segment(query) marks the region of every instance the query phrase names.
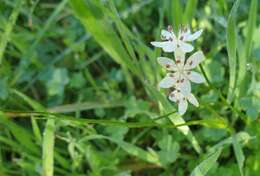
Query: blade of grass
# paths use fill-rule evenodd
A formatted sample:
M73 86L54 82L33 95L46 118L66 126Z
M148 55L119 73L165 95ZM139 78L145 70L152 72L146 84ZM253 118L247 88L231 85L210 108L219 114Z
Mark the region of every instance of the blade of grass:
M43 176L51 176L53 175L54 157L54 144L55 140L54 136L55 130L55 119L48 119L46 123L46 124L43 137L42 152L42 156L43 172ZM42 105L35 101L30 98L17 90L13 89L12 92L23 99L23 100L31 106L34 110L39 111L45 111L45 109Z
M22 7L22 5L24 1L22 0L17 0L14 6L14 8L8 20L8 22L5 28L5 30L2 36L1 35L0 48L0 64L1 66L3 56L4 54L5 49L11 37L11 34L14 26L16 22L17 18L19 14L19 12Z
M234 96L234 92L236 84L236 78L237 62L236 51L237 47L236 45L237 41L236 26L236 15L237 9L240 3L240 0L236 0L235 3L234 3L228 18L227 33L226 32L227 46L228 55L229 69L229 81L228 98L227 98L229 102L232 102L232 100Z
M54 147L55 135L54 137L55 129L55 123L54 119L48 119L46 123L46 125L43 137L42 151L43 167L43 176L53 176L54 168Z
M239 142L238 143L237 135L233 135L232 138L232 142L235 155L239 169L240 173L241 176L245 175L243 173L244 160L245 162L245 157L243 153L242 148Z
M85 2L80 0L70 0L70 4L74 12L74 13L85 27L86 29L104 49L117 63L121 65L123 70L129 69L133 74L139 75L140 72L136 67L134 63L129 56L122 44L119 37L118 36L102 10L100 3L97 1L89 1L89 0Z
M177 115L173 112L171 112L165 115L162 115L158 117L154 117L150 119L152 119L151 121L141 122L124 122L115 120L99 119L84 118L82 117L75 118L74 116L63 115L54 113L46 112L40 112L34 111L36 112L24 111L13 111L1 110L6 113L5 114L6 116L11 117L21 117L25 118L27 117L31 117L31 116L38 119L46 119L65 120L77 122L81 124L95 124L104 125L119 126L131 128L144 128L149 127L170 128L177 128L185 126L198 125L207 126L205 127L214 128L226 128L226 122L218 118L213 119L201 120L195 120L176 124L177 125L171 124L163 124L155 123L154 119L158 119L165 118L166 116Z
M239 95L240 97L244 95L246 91L246 85L245 81L246 71L246 66L247 62L250 62L251 58L250 56L252 48L253 42L253 37L256 24L257 8L257 0L252 0L251 3L249 11L249 17L247 23L247 28L245 41L244 50L243 49L242 54L239 58L239 64L238 81Z
M187 5L186 5L183 17L183 23L184 25L191 24L191 21L195 11L197 7L197 4L198 0L188 0L187 4L186 2Z
M25 129L7 118L4 113L0 111L0 123L4 125L5 127L6 128L10 130L12 134L15 138L27 151L32 153L33 154L37 155L39 154L39 150L34 141L32 136L30 132Z
M231 137L229 137L221 141L215 145L210 148L209 151L214 151L220 148L231 145L233 141L232 139L232 135ZM252 137L246 132L242 132L244 131L240 132L239 132L235 134L236 136L237 142L241 143L245 143L249 141L249 140L253 138L254 137ZM234 134L233 135L234 137Z
M209 154L207 158L201 162L198 166L197 165L193 171L192 170L191 176L206 176L208 171L215 165L216 165L216 162L220 155L222 150L222 148L219 149Z
M182 24L182 6L179 0L172 0L174 1L170 1L171 3L171 7L170 5L171 9L169 11L171 19L171 21L173 24L173 28L175 32L176 33L177 33Z
M116 102L86 102L71 104L64 105L53 107L48 109L49 112L66 113L71 112L75 112L77 110L81 110L79 111L92 109L99 108L110 108L123 107L125 106L124 102L118 101L114 101Z

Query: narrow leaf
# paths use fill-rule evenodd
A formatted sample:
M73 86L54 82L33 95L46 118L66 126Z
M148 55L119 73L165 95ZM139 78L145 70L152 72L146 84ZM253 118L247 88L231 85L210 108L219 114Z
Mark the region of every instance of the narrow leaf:
M4 54L5 49L11 37L11 35L12 31L17 19L18 15L24 1L22 0L16 0L16 2L13 10L10 16L4 32L2 36L1 34L0 49L0 65L2 62L2 58Z
M220 155L222 150L222 148L219 149L209 154L207 158L204 160L192 171L191 176L206 176L207 172L216 164L216 162Z
M253 44L253 37L256 24L257 8L257 0L252 0L251 3L249 11L249 16L247 24L246 33L245 44L243 45L244 51L243 49L242 53L239 58L239 64L238 81L239 95L240 97L244 95L246 91L247 84L245 83L246 79L246 64L251 61L250 57Z
M233 150L234 148L235 155L238 165L241 176L245 175L243 173L243 169L245 158L245 157L243 153L242 148L239 142L238 141L237 136L235 135L233 135L232 138Z
M226 36L227 40L228 61L229 61L229 82L228 97L228 101L231 102L233 98L234 94L234 90L236 85L236 78L237 62L236 51L237 47L236 45L237 41L236 30L236 12L240 2L240 0L236 0L232 8L228 18L227 32Z
M190 24L195 11L197 7L197 4L198 0L188 0L188 2L186 4L185 10L183 18L183 23L184 25L189 24Z

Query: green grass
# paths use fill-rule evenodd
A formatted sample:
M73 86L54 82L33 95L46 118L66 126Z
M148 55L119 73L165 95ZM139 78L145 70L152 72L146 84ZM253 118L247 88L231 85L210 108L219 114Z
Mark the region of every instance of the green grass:
M95 0L32 1L4 0L0 4L0 128L0 175L7 176L31 176L40 175L44 176L65 175L81 176L85 175L94 176L112 175L121 176L156 175L169 176L173 174L177 176L214 176L221 175L236 176L240 175L257 176L260 172L260 129L259 125L260 99L259 81L260 55L260 39L258 35L260 28L258 16L259 9L257 0L248 1L232 0L228 1L168 0L161 1L151 0L111 0L107 1ZM150 41L160 40L160 31L171 24L176 32L181 25L189 25L193 31L200 29L204 31L201 37L192 43L196 50L202 50L206 58L198 70L205 76L207 82L198 86L192 84L192 90L201 105L197 108L191 105L184 116L178 115L176 106L167 99L168 90L159 89L157 85L166 73L155 60L159 56L173 57L173 53L167 54L151 46Z

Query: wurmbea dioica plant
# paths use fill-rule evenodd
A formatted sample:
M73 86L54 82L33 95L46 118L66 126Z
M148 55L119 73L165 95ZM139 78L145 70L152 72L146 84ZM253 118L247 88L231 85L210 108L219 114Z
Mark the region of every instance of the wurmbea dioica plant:
M204 57L202 51L198 51L193 54L186 60L185 57L185 53L193 51L193 45L184 42L192 41L198 38L202 34L202 29L192 34L191 33L189 28L180 29L177 38L172 29L172 27L168 27L167 31L162 29L161 34L162 42L150 42L153 46L162 48L166 52L174 52L175 57L175 61L169 58L165 57L158 57L157 60L159 64L169 72L159 83L159 87L164 88L174 88L176 89L169 94L169 99L174 102L178 104L178 111L181 116L186 112L188 106L188 102L189 102L198 108L199 104L196 98L191 92L191 85L190 81L196 83L201 83L205 82L205 78L199 73L191 70L200 64L199 63L203 61Z

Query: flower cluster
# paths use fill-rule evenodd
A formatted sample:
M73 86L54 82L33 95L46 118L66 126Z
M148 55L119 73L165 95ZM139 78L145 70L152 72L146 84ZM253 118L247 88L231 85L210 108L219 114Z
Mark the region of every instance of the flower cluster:
M165 52L174 52L175 60L165 57L158 57L157 60L160 65L168 71L167 75L163 78L159 84L159 87L164 88L172 88L176 89L169 94L169 99L174 102L178 104L178 111L181 116L186 112L188 105L188 101L195 106L200 106L196 98L191 92L191 85L190 81L196 83L201 83L205 82L204 77L199 73L192 71L204 58L202 51L198 51L193 54L187 59L185 59L185 53L191 52L194 49L192 45L188 43L198 38L202 34L202 29L192 34L188 27L179 30L178 36L175 35L171 26L166 29L161 31L161 39L164 40L159 42L155 41L150 43L154 46L161 48Z

